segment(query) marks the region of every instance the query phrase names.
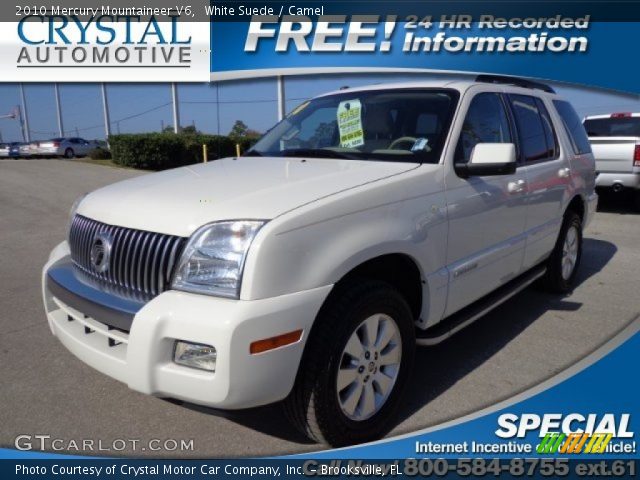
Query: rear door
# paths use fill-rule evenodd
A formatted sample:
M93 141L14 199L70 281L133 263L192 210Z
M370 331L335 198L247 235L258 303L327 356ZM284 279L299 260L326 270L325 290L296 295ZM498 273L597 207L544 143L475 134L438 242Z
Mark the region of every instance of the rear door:
M543 261L554 247L562 222L564 199L571 181L571 171L568 157L569 153L561 148L556 128L549 112L549 108L541 98L535 96L522 94L509 94L509 101L517 129L520 148L520 160L522 165L519 169L526 178L526 203L527 207L525 231L526 241L526 248L523 265L525 270Z

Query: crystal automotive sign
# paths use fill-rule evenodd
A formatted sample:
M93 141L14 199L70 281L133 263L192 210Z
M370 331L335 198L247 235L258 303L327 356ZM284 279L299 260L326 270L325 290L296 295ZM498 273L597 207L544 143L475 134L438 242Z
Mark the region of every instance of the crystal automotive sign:
M68 14L67 9L26 11L26 6L23 14L8 34L0 41L1 55L6 63L5 81L41 81L44 75L51 81L76 81L80 76L82 81L203 81L208 79L209 69L209 23L182 21L182 16L189 14L184 8L129 8L86 11Z

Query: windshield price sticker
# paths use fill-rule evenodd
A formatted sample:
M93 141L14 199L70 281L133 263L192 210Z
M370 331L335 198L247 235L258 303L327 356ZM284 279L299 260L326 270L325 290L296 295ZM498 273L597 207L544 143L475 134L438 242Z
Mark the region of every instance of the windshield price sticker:
M346 148L354 148L364 144L364 136L361 113L362 109L360 100L356 99L340 102L337 111L337 118L340 136L340 146Z

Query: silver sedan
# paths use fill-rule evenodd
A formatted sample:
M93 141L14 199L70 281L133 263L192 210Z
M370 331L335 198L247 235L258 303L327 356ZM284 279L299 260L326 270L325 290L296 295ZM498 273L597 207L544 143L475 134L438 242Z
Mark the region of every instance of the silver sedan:
M62 138L56 138L45 141L41 141L38 150L38 155L49 156L55 156L68 158L72 158L82 156L86 156L94 147L92 144L84 139L77 137L66 137Z

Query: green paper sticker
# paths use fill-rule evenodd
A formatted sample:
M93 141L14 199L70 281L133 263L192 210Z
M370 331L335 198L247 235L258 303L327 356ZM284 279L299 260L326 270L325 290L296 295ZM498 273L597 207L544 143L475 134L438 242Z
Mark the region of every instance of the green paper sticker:
M355 99L340 102L337 111L337 118L340 137L340 146L344 148L354 148L364 144L364 136L361 112L362 114L361 100Z

